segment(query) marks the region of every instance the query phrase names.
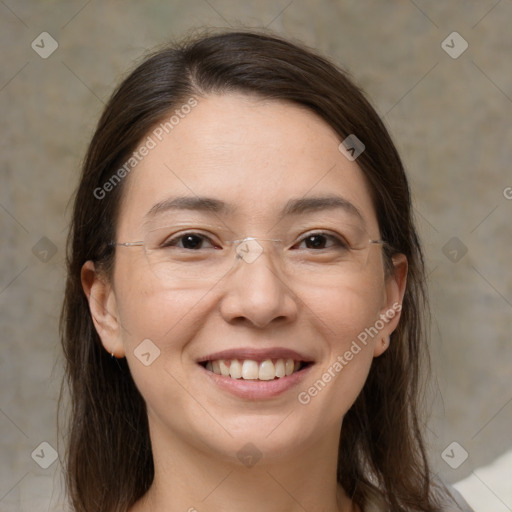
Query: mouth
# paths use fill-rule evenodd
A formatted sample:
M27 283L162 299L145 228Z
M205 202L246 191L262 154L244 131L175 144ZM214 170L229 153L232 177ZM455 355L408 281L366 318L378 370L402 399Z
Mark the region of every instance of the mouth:
M255 349L251 348L226 350L214 353L195 361L208 378L207 382L214 387L244 400L268 400L275 399L300 385L306 378L315 362L312 358L293 350L278 347L270 349Z
M269 358L261 360L253 359L223 359L204 360L199 364L208 371L231 379L240 380L249 380L268 381L281 379L302 371L314 363L306 361L290 358Z
M251 348L226 350L214 353L200 359L196 361L207 371L228 379L237 380L270 381L284 379L302 371L314 364L313 358L290 349L277 347L269 349L255 349Z

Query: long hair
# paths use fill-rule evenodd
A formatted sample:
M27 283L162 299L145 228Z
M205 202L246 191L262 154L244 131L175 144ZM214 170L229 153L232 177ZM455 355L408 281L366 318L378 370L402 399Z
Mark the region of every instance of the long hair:
M408 259L408 276L400 321L387 352L373 360L367 380L360 394L344 418L339 447L338 481L363 511L370 495L378 495L387 508L395 512L415 511L432 512L438 510L434 497L418 411L418 401L421 395L421 368L427 363L425 321L428 308L424 286L424 262L413 220L409 187L399 155L383 123L362 92L346 73L311 49L260 31L244 31L205 35L160 49L145 59L119 86L104 109L84 160L80 182L76 193L67 248L67 281L61 319L61 336L66 362L66 375L61 393L68 387L71 407L68 428L66 462L67 489L75 512L102 512L125 511L144 495L152 483L154 472L145 403L135 385L125 359L113 359L103 347L93 325L80 277L82 264L91 259L109 276L115 253L107 242L114 240L123 181L102 196L97 192L127 160L150 130L191 97L240 92L268 99L287 101L307 107L334 129L341 141L353 133L365 144L365 150L356 160L369 182L382 238L389 242L384 256L389 265L393 253L403 253Z

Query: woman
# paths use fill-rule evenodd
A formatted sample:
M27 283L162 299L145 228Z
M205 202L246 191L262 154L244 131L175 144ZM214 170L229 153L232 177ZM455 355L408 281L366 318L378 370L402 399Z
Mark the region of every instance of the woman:
M108 102L88 150L76 198L68 247L68 273L62 328L72 405L67 462L68 489L75 511L374 511L407 511L470 510L461 500L431 478L417 413L418 390L425 339L423 330L426 308L422 254L413 222L407 181L397 151L376 112L346 75L314 52L273 36L246 31L202 37L155 53L127 77Z

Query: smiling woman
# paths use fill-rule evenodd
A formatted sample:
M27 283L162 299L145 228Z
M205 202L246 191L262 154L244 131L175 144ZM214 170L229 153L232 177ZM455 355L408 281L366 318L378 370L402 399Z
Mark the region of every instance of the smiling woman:
M420 370L427 360L424 321L427 311L422 253L412 221L408 184L398 154L382 122L358 88L339 69L314 52L274 36L252 32L206 36L156 52L129 75L109 100L89 148L76 197L68 248L68 277L62 316L62 336L72 408L68 435L67 482L73 509L80 512L203 511L411 511L470 510L459 497L430 475L417 410ZM95 192L189 97L198 102L170 131L161 130L156 144L117 185L99 200Z

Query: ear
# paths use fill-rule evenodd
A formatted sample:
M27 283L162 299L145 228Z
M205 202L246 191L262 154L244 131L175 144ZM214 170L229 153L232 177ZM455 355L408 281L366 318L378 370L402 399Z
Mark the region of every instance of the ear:
M378 357L389 347L391 334L396 328L400 319L403 299L406 287L408 264L406 256L402 254L397 254L392 257L393 268L390 273L386 277L384 292L383 306L380 312L380 320L384 325L377 337L374 349L374 357Z
M121 328L118 318L118 313L115 295L113 288L106 278L97 271L92 261L88 261L82 266L81 273L81 280L83 289L88 300L90 311L95 328L105 349L116 357L125 357L125 352L121 334Z

